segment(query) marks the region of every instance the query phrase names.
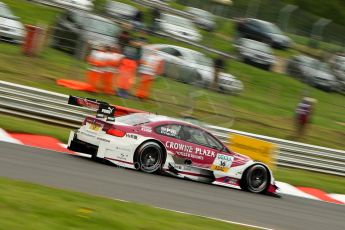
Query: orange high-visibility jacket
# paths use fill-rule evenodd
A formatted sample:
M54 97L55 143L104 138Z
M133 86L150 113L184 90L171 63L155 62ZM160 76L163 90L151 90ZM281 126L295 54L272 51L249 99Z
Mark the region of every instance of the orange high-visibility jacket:
M94 50L93 50L87 58L88 64L90 65L89 69L95 71L103 71L102 68L108 65L106 56L107 56L105 52L104 51Z
M121 62L124 57L125 56L119 53L113 52L109 52L111 53L107 53L107 71L111 72L116 73L118 68L119 67Z
M133 85L136 73L137 65L136 61L130 59L124 58L121 62L121 63L118 70L119 71L118 82L117 81L118 88L126 90L129 90L131 87Z

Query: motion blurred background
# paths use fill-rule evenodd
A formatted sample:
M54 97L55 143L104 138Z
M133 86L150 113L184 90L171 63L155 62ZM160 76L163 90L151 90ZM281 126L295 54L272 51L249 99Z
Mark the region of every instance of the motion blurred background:
M0 127L11 133L32 133L54 137L66 144L71 126L56 121L54 113L42 117L38 115L48 105L53 113L61 109L49 105L49 101L42 102L30 93L26 86L52 91L57 104L62 103L54 93L68 94L101 100L120 106L181 118L212 128L221 134L226 131L247 132L258 137L262 135L279 144L286 153L279 160L281 165L275 169L275 175L278 180L297 186L305 186L320 189L329 193L345 194L344 190L345 108L345 8L343 0L314 1L308 0L121 0L0 0ZM161 75L155 77L148 100L142 100L134 96L140 79L136 77L128 98L73 89L57 85L60 79L85 82L89 66L87 58L94 47L115 46L142 50L142 57L135 57L138 62L146 57L148 51L153 51L164 60L164 69ZM2 197L9 197L17 191L26 191L14 196L26 202L28 190L32 196L38 195L43 202L40 206L50 208L47 212L56 213L44 200L53 200L57 203L66 201L65 197L52 199L50 195L62 193L48 189L1 179ZM304 135L296 136L295 118L297 104L306 97L314 102L311 120ZM92 208L83 206L90 198L78 195L75 201L78 208L71 207L74 211L68 217L87 218L95 212ZM148 207L136 207L136 216L142 215ZM211 87L217 70L221 71L215 87ZM223 60L224 68L215 67L215 60ZM28 112L27 104L34 105L37 110ZM9 106L21 102L24 97L26 101L22 106ZM78 110L79 115L85 115L83 110ZM142 44L132 47L133 42ZM121 210L122 203L115 207ZM19 88L11 83L23 85ZM227 141L228 135L221 140Z

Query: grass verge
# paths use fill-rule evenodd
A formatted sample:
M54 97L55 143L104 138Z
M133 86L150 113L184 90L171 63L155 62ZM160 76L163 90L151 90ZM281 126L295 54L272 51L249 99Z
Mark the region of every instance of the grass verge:
M0 1L8 5L15 15L20 17L20 21L26 24L41 25L51 25L53 24L55 20L57 15L61 12L61 10L56 8L51 7L25 0L2 0Z
M274 172L274 176L276 180L288 183L297 186L303 186L317 188L325 191L329 193L336 193L345 194L345 181L343 177L334 176L330 175L313 172L302 170L293 169L282 167L277 167ZM48 125L41 122L33 121L0 114L0 128L13 132L24 133L31 133L35 134L48 135L56 138L65 143L67 143L69 133L69 129L51 125Z
M200 217L172 212L130 202L122 202L75 192L66 191L47 187L34 184L0 178L0 223L1 229L9 229L13 230L20 229L34 230L43 229L123 229L127 230L136 229L164 230L173 229L191 229L195 230L212 229L254 229L248 227L216 221Z
M328 175L320 173L303 170L289 168L283 167L279 167L274 173L275 179L278 181L285 182L297 186L317 188L330 193L334 193L345 194L345 179L344 177Z
M0 128L4 129L13 133L30 133L40 135L44 135L54 137L58 139L63 143L67 143L69 135L69 133L71 129L69 128L65 128L57 126L51 124L47 124L39 121L29 120L8 115L5 115L0 113Z

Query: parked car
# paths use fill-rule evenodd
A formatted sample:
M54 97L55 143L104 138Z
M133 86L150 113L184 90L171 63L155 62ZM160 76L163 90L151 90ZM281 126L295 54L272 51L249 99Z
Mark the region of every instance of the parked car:
M6 4L0 2L0 40L3 40L15 43L22 43L25 35L25 29L23 25L19 20L19 17L15 16L11 11Z
M87 12L77 11L66 11L58 18L55 26L53 32L52 45L53 47L69 51L69 52L73 53L83 45L90 46L103 46L116 44L118 42L117 37L121 30L119 26L110 20Z
M214 15L209 12L198 8L188 7L187 6L186 11L189 13L194 16L194 18L193 22L199 27L207 31L213 31L216 27L216 25Z
M157 54L165 60L164 67L164 75L175 80L190 84L197 84L203 86L208 86L213 82L215 69L212 59L199 52L186 48L172 45L164 44L155 44L151 45L144 46L144 50L147 49L156 50ZM226 73L221 73L219 80L219 89L225 92L235 94L239 94L243 90L243 86L242 82L238 80L233 76ZM145 56L145 50L144 53Z
M306 81L307 77L312 77L315 71L316 66L320 64L320 62L316 59L303 55L296 55L288 60L286 66L286 72L287 74L296 78L302 81Z
M131 5L120 2L114 1L109 0L106 4L105 6L105 10L106 14L110 16L115 18L127 20L131 21L134 20L134 19L138 12L138 9L135 7Z
M195 26L191 20L178 16L170 14L161 14L161 16L159 20L158 19L159 27L162 31L173 35L182 38L197 42L201 41L202 37Z
M274 48L283 49L290 48L292 43L290 38L283 34L283 33L275 24L265 21L251 18L247 18L239 21L237 25L237 31L240 37L248 38L266 43Z
M165 63L164 75L179 81L181 81L189 84L199 82L203 82L207 79L213 79L214 73L214 69L212 60L208 58L203 54L199 52L187 48L166 44L154 44L145 46L145 49L154 49L160 57L164 59Z
M340 91L341 84L332 73L331 69L327 63L323 63L313 58L303 55L298 55L293 57L288 61L287 66L286 72L290 75L294 76L300 80L314 87L327 91Z
M322 63L319 65L317 65L316 70L314 74L314 77L308 79L308 83L312 86L328 92L336 92L340 91L341 85L340 83L332 73L331 69L327 63Z
M93 5L92 0L51 0L54 2L61 5L68 7L68 9L78 9L82 10L91 11L93 10Z
M219 82L219 88L222 92L227 93L229 93L233 95L239 95L244 90L244 86L243 83L234 76L228 73L220 73Z
M169 6L169 4L170 0L148 0L152 3L156 3L164 6Z
M244 38L240 38L235 47L237 48L239 59L246 63L268 70L270 70L273 65L275 64L276 60L271 48L266 44L261 42L249 39Z

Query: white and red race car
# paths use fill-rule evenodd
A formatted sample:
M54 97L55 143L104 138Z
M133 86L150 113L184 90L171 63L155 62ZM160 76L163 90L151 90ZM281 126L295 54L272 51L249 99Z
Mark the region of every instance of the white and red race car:
M276 194L277 187L271 171L266 165L254 161L248 157L233 152L213 135L204 129L190 123L164 116L146 113L135 113L119 117L114 116L116 108L105 103L71 96L68 103L81 106L93 107L98 110L96 116L87 116L79 130L71 131L68 143L68 150L89 154L96 159L103 159L123 167L140 170L147 173L154 173L158 172L167 173L174 176L228 187L241 189L255 193L265 193Z

